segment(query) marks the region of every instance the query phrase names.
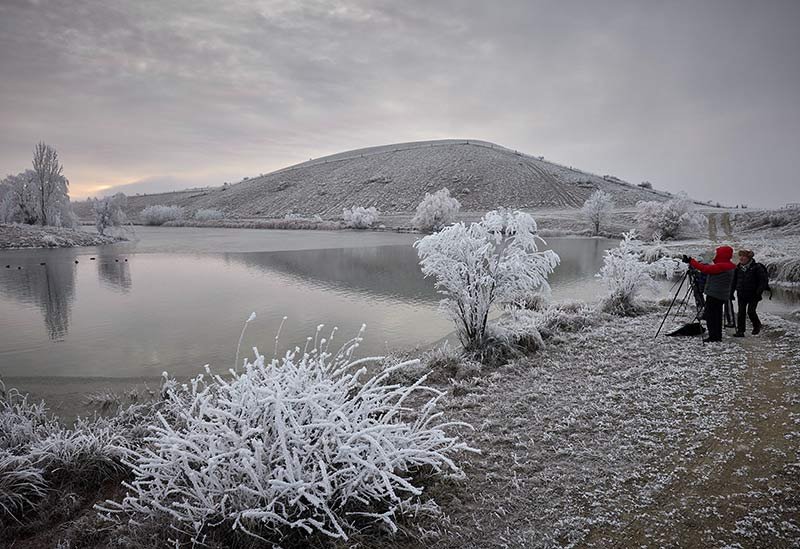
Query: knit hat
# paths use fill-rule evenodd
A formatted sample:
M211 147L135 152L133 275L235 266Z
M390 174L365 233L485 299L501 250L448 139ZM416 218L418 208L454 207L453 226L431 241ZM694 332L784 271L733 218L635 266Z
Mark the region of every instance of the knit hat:
M743 250L739 250L738 255L747 257L751 259L754 257L754 252L751 250L741 249Z

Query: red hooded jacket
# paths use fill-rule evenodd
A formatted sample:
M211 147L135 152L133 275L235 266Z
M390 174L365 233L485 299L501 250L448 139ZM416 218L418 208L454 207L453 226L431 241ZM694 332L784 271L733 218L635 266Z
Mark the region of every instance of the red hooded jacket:
M716 249L716 253L712 264L704 264L692 258L689 265L703 273L710 275L718 274L734 270L736 269L736 265L731 260L733 256L733 249L729 246L721 246Z

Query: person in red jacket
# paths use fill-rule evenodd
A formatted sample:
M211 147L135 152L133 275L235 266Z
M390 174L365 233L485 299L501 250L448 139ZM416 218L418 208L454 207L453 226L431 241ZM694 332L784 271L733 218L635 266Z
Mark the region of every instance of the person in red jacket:
M708 329L708 338L703 342L717 342L722 340L722 327L723 305L729 298L736 266L731 260L733 256L733 249L729 246L721 246L716 249L715 256L711 264L702 263L686 255L683 256L683 261L689 264L693 268L707 275L707 279L704 290L706 297L705 317Z

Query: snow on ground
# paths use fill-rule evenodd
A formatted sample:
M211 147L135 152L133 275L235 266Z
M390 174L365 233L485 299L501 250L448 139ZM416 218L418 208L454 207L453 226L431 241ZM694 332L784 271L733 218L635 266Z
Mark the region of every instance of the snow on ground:
M587 332L565 335L536 355L459 387L466 395L451 398L449 411L455 419L473 423L476 433L464 435L467 443L484 450L465 465L468 483L432 493L448 516L451 532L427 544L432 547L677 546L688 542L710 547L725 545L788 547L798 538L798 407L798 328L770 316L766 335L746 340L726 339L722 345L702 345L699 338L652 338L661 319L660 312L635 318L615 319ZM773 415L770 432L764 433L759 424ZM722 476L734 467L739 477ZM741 480L728 490L730 477Z
M73 247L80 246L94 246L113 243L123 239L118 237L106 236L75 229L36 226L17 224L0 224L0 249L21 248Z

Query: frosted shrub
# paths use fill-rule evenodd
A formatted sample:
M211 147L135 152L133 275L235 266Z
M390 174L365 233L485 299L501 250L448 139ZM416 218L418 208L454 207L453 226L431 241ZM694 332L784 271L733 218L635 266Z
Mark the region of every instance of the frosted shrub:
M423 231L433 231L438 230L454 221L457 213L459 212L461 205L457 199L450 196L450 192L447 188L443 188L432 194L426 193L424 198L417 207L415 215L411 220L412 226Z
M607 250L604 257L604 263L599 275L608 289L608 294L602 303L601 308L607 312L623 315L631 315L636 314L642 309L637 300L640 291L655 289L655 277L671 277L681 269L682 263L670 258L661 258L651 262L646 261L643 256L641 242L637 241L635 231L623 233L623 239L618 247Z
M454 224L436 233L426 236L415 243L424 276L434 276L436 289L445 296L440 305L454 320L460 340L466 349L477 350L484 346L488 316L492 307L523 302L530 299L532 294L550 289L546 279L559 263L559 256L553 251L538 251L538 245L545 242L538 236L536 222L529 214L504 210L488 212L480 221L467 226L463 222Z
M612 195L601 190L596 190L585 202L581 210L581 214L592 226L594 235L599 234L601 224L605 222L613 209L614 205Z
M442 423L435 409L442 393L424 385L425 377L410 387L386 383L391 371L408 365L404 362L370 377L364 365L371 359L354 360L350 357L360 341L358 337L334 355L323 338L319 343L320 351L296 349L268 362L256 349L254 362L245 361L242 373L231 371L231 380L207 373L182 386L168 378L164 385L169 410L159 414L146 448L136 452L130 463L135 478L125 485L129 492L121 503L107 502L99 508L106 518L132 522L168 520L173 528L199 543L209 534L235 530L256 537L268 536L276 540L291 535L322 535L346 540L363 519L378 521L395 531L396 512L422 494L422 487L415 482L415 472L422 468L437 474L462 474L452 455L468 447L444 431L452 424ZM420 410L410 408L408 401L416 395L428 395Z
M42 475L43 471L26 457L15 455L5 450L0 449L0 525L7 520L19 521L25 511L35 508L46 494L47 485Z
M183 208L177 206L154 205L144 208L140 213L140 220L147 225L162 225L166 222L180 220L183 216Z
M71 482L76 481L94 483L113 476L123 470L121 462L125 455L127 443L115 424L102 418L97 418L93 421L79 418L72 429L59 429L48 436L32 444L27 451L32 460L44 468L51 481L56 477L60 480Z
M686 232L703 230L707 223L707 218L702 214L695 211L693 202L683 193L671 199L663 202L655 201L641 201L637 203L637 212L635 218L640 231L647 238L651 238L657 235L664 239L675 238Z
M210 221L222 219L225 215L220 210L212 209L198 209L194 214L193 218L197 221Z
M95 199L92 203L95 220L95 226L99 234L103 235L106 229L112 227L119 227L128 221L123 210L127 202L126 194L118 193L111 197L105 197L101 199Z
M353 208L343 210L343 218L346 226L350 228L362 229L369 228L377 222L379 215L378 210L374 207L365 208L363 207L351 207Z

